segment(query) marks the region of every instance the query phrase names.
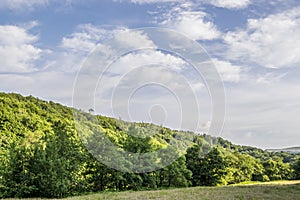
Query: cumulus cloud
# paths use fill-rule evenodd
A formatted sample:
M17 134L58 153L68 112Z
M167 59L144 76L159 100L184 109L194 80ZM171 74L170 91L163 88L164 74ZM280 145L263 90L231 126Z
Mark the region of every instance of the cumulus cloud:
M231 63L226 61L222 61L217 59L212 59L223 81L228 82L239 82L240 78L241 67L234 65Z
M127 29L123 29L123 30L117 32L117 33L115 36L116 41L118 45L125 46L128 48L138 49L141 48L155 48L156 46L150 38L148 38L147 34L144 33L144 31L134 30ZM117 46L114 47L117 48Z
M116 32L124 29L126 29L122 27L116 28L111 30L103 27L99 27L91 24L79 24L76 29L75 32L68 36L64 37L63 38L61 42L61 47L68 49L75 52L89 52L94 49L99 42L104 40L116 33Z
M229 48L226 55L232 60L242 60L257 64L264 67L273 68L290 67L299 66L300 62L300 7L299 7L277 14L273 14L261 19L249 19L248 21L246 30L239 30L227 33L224 37L224 41L228 44Z
M140 118L138 119L143 119L141 114L148 113L147 106L160 103L169 107L173 114L170 116L175 116L180 116L175 108L178 108L176 99L173 93L180 97L184 101L190 115L197 112L195 100L195 95L204 102L203 91L204 85L200 75L197 76L194 68L190 67L190 71L184 70L188 67L188 63L178 56L163 50L158 50L154 42L161 41L160 39L152 40L147 36L147 31L123 29L116 29L104 31L101 28L90 25L81 25L79 29L69 36L63 39L61 45L62 49L74 56L74 62L68 64L78 64L77 58L85 58L85 54L90 50L96 47L94 57L87 59L80 69L81 70L75 84L76 95L74 106L85 109L91 107L86 101L86 97L94 98L99 105L95 110L104 114L112 116L112 112L111 108L113 99L119 100L112 107L122 114L116 115L129 120L126 116L128 104L120 100L128 100L126 96L131 94L131 89L140 88L137 93L142 95L135 102L134 109ZM116 35L110 40L103 41L103 38L115 31ZM195 120L190 120L189 123L196 124L197 116L195 113ZM206 121L210 118L203 114L201 116ZM114 63L109 62L109 68L106 62L107 58ZM169 123L179 124L173 120ZM120 95L112 99L112 95ZM68 58L67 61L73 60ZM103 37L101 33L105 33Z
M237 0L239 1L235 0L207 0L206 2L217 7L219 7L231 9L240 9L245 8L252 2L249 0Z
M98 42L104 39L109 35L109 31L103 28L95 26L91 24L81 24L77 26L75 31L71 34L62 38L60 46L61 50L57 55L57 60L51 64L55 67L59 66L62 70L67 71L77 71L80 67L84 60L92 50L96 48Z
M176 57L169 54L165 54L159 51L151 50L145 50L145 51L127 54L127 55L120 58L120 60L114 65L121 66L118 68L125 68L128 70L130 70L136 67L141 66L152 64L153 65L154 64L164 66L169 68L175 71L180 71L186 63L186 62L181 59Z
M194 7L192 3L183 3L168 10L168 11L164 10L164 11L158 19L158 23L162 26L171 28L176 30L195 40L210 40L215 39L220 37L221 33L214 24L209 18L208 14L202 11L194 10Z
M88 24L79 25L75 32L68 36L63 38L61 42L61 50L55 63L51 64L54 66L59 66L60 69L68 72L80 70L83 73L98 77L105 70L106 66L116 59L106 74L105 80L106 90L109 90L115 86L117 80L125 74L141 66L153 64L167 66L175 70L179 71L185 63L182 59L176 57L169 54L165 54L160 51L156 51L156 46L150 38L141 30L132 30L122 27L117 27L113 29L107 29L104 27L99 27ZM94 57L89 59L85 63L84 61L93 50L95 52ZM104 40L108 38L111 40Z
M11 25L0 25L0 54L1 58L0 65L0 71L10 72L14 71L21 72L33 70L34 66L34 62L39 58L43 50L35 46L35 42L38 40L38 36L29 33L29 30L23 27ZM36 23L29 23L27 27L31 28Z
M150 82L159 84L162 83L175 89L183 93L187 90L193 90L194 92L198 92L204 88L204 84L197 79L191 77L184 73L190 66L182 59L169 54L164 53L160 51L152 50L144 50L142 51L132 52L128 54L121 57L108 68L105 72L102 77L105 81L101 84L105 89L101 91L106 94L113 91L113 87L114 89L120 80L126 79L128 81L127 84L132 85L140 85L137 83L147 82L148 79Z
M63 38L60 45L62 49L58 56L59 57L58 62L60 62L53 65L59 66L57 65L63 66L64 69L69 70L77 70L89 54L96 50L104 51L102 56L122 56L117 54L121 52L126 53L126 49L131 49L129 50L137 49L145 47L149 48L150 47L154 48L156 47L153 43L142 31L136 30L131 30L125 27L113 27L97 26L89 24L82 24L77 26L75 32ZM105 60L105 58L98 58L98 60ZM122 51L123 46L127 48ZM110 44L103 44L108 42L109 40ZM104 62L103 65L107 65Z
M115 42L126 45L130 45L133 48L140 48L144 46L150 47L156 47L153 43L142 31L136 30L131 30L125 27L115 27L111 28L103 26L95 26L91 24L82 24L77 27L75 32L68 36L63 38L61 43L61 47L65 48L74 52L89 52L93 50L96 46L106 40L113 38L115 39ZM118 49L118 46L114 47Z
M113 63L107 69L103 69L103 71L96 75L97 77L101 75L101 81L99 84L101 87L101 97L106 99L110 97L113 90L121 81L126 79L126 85L138 85L139 82L147 82L147 80L151 80L153 82L159 83L163 82L178 88L184 86L177 81L178 77L183 77L183 75L180 75L181 70L186 66L186 62L180 58L178 58L169 54L165 54L159 51L154 50L143 50L132 52L121 57ZM99 65L93 64L92 62L91 67L96 66L99 70ZM200 89L200 85L195 85L198 89ZM190 84L193 86L195 84Z

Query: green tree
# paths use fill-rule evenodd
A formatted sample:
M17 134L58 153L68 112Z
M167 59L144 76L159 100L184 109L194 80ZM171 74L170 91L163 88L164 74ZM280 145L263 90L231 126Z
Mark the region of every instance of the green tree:
M227 171L227 175L226 179L229 184L238 183L246 181L257 180L262 180L263 172L263 167L259 161L251 156L247 154L243 154L238 152L234 152L226 151L224 152L228 165L228 166L226 170Z
M192 176L191 181L193 186L198 186L202 185L202 179L201 181L202 174L200 170L199 170L201 163L202 159L201 161L200 153L202 152L201 146L199 145L194 145L187 150L186 159L186 165L188 169L192 172Z
M264 162L263 163L265 174L268 176L270 180L276 180L291 179L292 177L292 173L290 165L282 162L282 159L279 157L274 157L276 158L271 158Z
M86 183L88 188L88 189L94 192L101 191L103 191L108 188L108 186L111 181L111 169L106 166L91 156L90 156L88 160L87 161L84 174L84 179L88 182Z
M294 174L294 178L298 180L300 180L300 157L293 165Z
M220 150L216 147L212 148L212 150L207 154L203 157L199 157L199 153L201 150L200 146L195 146L188 151L188 160L187 164L188 168L192 171L193 175L192 176L192 182L194 186L202 185L211 186L221 185L226 184L226 177L227 173L226 169L228 165L225 159Z
M186 160L185 156L182 156L168 166L159 170L154 173L156 173L157 181L157 186L160 187L186 187L191 185L190 179L192 178L192 172L187 168L185 164Z
M22 141L18 142L14 142L10 145L9 150L9 161L7 165L7 168L3 174L2 178L6 181L3 184L3 186L6 190L4 192L7 197L30 197L32 193L34 193L38 188L32 184L31 180L31 175L29 171L30 166L29 161L31 154L30 150L24 145Z

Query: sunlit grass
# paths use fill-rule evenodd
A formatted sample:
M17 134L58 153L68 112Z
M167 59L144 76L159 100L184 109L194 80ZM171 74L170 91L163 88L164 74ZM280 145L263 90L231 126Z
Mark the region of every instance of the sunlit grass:
M278 181L265 182L253 181L249 181L236 184L229 185L232 186L247 185L285 185L296 184L300 184L300 180L292 180L294 181L286 180L282 180Z
M206 200L229 200L233 199L242 200L253 200L257 199L272 200L287 200L295 200L300 199L300 181L276 181L272 182L259 183L255 182L246 182L241 184L219 187L196 187L190 188L170 189L166 190L146 191L142 191L136 192L132 191L122 192L104 192L100 193L74 197L67 198L64 200L133 200L197 200L201 199ZM32 200L40 200L38 199L29 199Z

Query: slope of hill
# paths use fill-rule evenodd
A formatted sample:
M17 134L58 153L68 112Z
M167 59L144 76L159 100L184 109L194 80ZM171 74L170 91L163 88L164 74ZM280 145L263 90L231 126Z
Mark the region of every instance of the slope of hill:
M300 147L287 147L289 148L275 149L266 149L266 151L271 152L282 152L293 153L297 153L295 154L300 153Z
M293 167L298 155L281 152L277 153L270 153L257 148L235 145L221 138L217 138L206 135L196 135L190 132L176 131L152 124L127 122L103 116L97 116L52 102L43 101L31 96L26 97L16 94L10 94L0 93L0 197L64 197L88 192L105 191L144 190L168 187L211 186L232 184L247 181L263 181L298 178L298 174L293 172ZM143 173L129 173L132 168L138 169L143 166L140 160L126 160L127 164L123 166L122 171L114 170L104 163L117 158L124 162L119 155L144 154L159 150L167 152L176 159L171 163L163 168L159 168L155 171L150 170ZM113 151L109 151L104 158L100 156L97 161L93 155L109 147L101 142L104 137L117 146L119 154ZM149 163L164 164L158 153L150 158ZM93 143L86 149L87 141ZM182 150L187 148L187 152Z

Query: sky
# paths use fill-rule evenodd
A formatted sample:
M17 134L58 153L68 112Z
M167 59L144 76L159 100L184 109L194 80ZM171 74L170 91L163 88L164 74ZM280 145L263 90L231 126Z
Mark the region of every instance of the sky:
M263 148L280 148L300 145L300 133L298 129L300 121L300 2L296 0L186 0L51 0L0 0L0 91L32 95L41 99L54 101L86 110L93 108L96 113L133 121L145 121L163 125L176 129L192 130L201 133L206 132L229 140L236 144L247 145ZM210 84L205 69L215 68L220 76L225 97L216 96L214 87ZM217 121L222 125L222 131L215 133L208 132L214 122L216 113L223 117L224 122ZM192 51L190 46L194 41L198 44L201 58L195 56L188 59ZM189 60L201 59L202 70L199 75ZM156 35L145 27L150 27L154 30L165 30L168 34ZM162 48L166 43L172 51L167 51ZM128 51L121 55L115 53L125 49ZM174 43L182 45L179 47L171 47ZM226 111L222 114L223 102Z

